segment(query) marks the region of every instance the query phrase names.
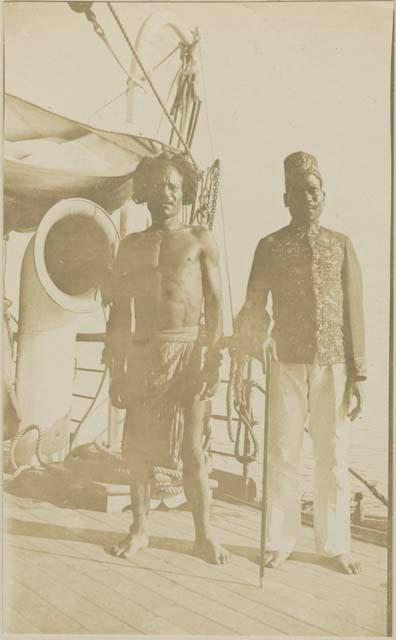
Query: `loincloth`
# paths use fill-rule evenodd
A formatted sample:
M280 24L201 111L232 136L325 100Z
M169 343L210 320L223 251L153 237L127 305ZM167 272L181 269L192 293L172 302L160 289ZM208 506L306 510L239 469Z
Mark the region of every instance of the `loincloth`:
M127 367L127 382L128 404L123 436L123 456L131 471L131 477L145 481L152 479L154 466L181 471L181 457L186 409L191 406L199 389L199 374L201 366L201 350L198 341L198 327L188 327L181 330L168 330L145 336L135 334L131 340L128 352Z

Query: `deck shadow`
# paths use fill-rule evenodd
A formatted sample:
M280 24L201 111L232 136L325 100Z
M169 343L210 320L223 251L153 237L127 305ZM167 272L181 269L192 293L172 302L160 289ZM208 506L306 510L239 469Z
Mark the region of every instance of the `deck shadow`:
M259 556L260 552L258 547L251 547L231 545L226 545L225 546L233 555L242 557L250 561L255 564L259 564ZM290 560L301 563L323 566L328 566L322 558L318 554L310 552L306 552L294 551L291 555Z
M318 565L323 567L323 560L320 555L312 552L293 551L290 557L290 560L302 563Z
M106 549L119 542L123 534L119 532L106 531L93 529L71 527L41 522L20 520L16 518L9 518L7 525L7 533L10 535L16 535L61 540L72 542L86 543L100 546ZM191 554L193 544L192 540L154 536L150 536L150 547L170 551L187 554Z
M116 543L120 538L121 533L91 529L71 527L47 523L31 521L24 521L9 517L7 525L7 533L11 535L17 535L62 540L76 542L88 543L102 546Z
M93 529L70 527L54 524L20 520L16 518L9 518L7 528L8 534L50 539L89 544L102 547L111 556L111 547L119 542L124 533ZM193 541L189 539L158 536L150 536L150 548L192 556ZM252 547L229 544L224 544L225 548L235 557L241 557L257 565L259 552L258 547ZM313 553L295 551L290 559L297 562L326 566L324 559Z

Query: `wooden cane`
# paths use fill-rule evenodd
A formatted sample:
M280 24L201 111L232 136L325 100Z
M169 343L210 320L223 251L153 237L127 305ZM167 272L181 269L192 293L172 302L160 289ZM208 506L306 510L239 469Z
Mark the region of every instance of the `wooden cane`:
M269 418L270 383L270 374L271 354L266 351L265 356L266 371L265 412L263 448L263 468L262 491L261 529L260 552L260 588L263 588L263 581L265 570L266 533L267 501L268 458L268 440Z

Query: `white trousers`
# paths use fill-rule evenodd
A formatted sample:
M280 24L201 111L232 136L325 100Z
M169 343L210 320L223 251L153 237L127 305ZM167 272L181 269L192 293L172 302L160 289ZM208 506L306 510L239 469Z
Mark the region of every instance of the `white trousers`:
M295 546L301 522L301 496L299 472L299 464L305 426L307 426L312 439L315 463L314 523L316 551L322 555L332 556L350 552L350 496L348 462L349 436L350 424L346 419L344 399L346 379L346 367L342 364L322 366L317 365L293 364L272 361L270 381L268 451L267 520L266 549L291 552Z

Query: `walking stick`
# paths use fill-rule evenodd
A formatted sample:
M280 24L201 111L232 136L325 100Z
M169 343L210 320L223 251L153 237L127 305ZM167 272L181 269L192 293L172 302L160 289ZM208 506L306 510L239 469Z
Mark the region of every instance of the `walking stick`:
M265 404L264 438L263 441L263 469L262 492L261 528L260 553L260 588L263 588L263 581L265 570L266 533L267 499L268 460L268 440L269 418L270 383L270 373L271 355L268 349L264 355L265 359L266 377Z

